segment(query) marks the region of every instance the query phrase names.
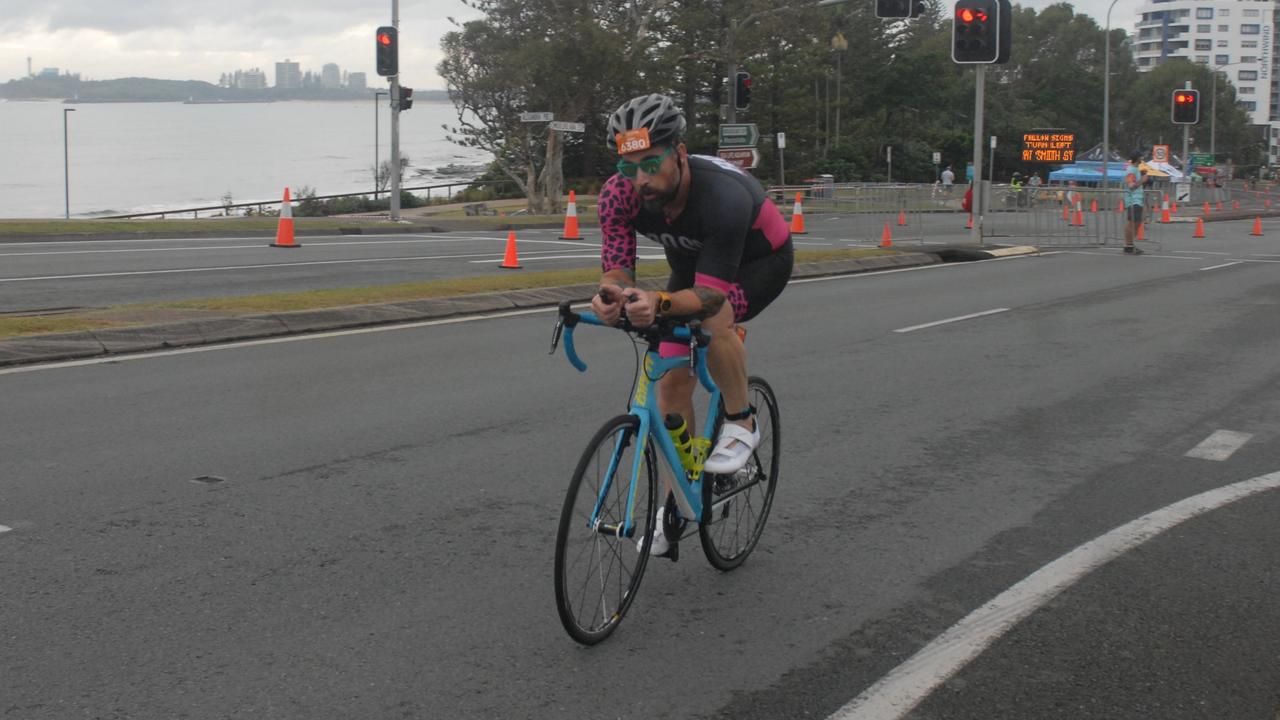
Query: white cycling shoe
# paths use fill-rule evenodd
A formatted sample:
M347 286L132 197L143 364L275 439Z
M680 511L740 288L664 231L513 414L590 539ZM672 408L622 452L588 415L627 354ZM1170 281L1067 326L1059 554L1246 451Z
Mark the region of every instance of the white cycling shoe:
M670 544L665 536L663 528L663 520L666 508L661 506L657 508L654 524L655 523L652 543L650 549L650 556L664 556L670 549ZM642 537L637 540L637 553L643 550L644 537Z
M713 474L731 474L741 469L746 465L755 449L759 446L761 438L758 419L754 424L754 430L749 430L732 422L725 422L722 426L719 438L714 449L704 464L704 471Z

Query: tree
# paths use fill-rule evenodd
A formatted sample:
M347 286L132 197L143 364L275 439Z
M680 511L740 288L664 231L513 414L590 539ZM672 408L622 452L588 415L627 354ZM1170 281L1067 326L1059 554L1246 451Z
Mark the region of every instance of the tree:
M643 66L634 62L646 36L649 21L666 0L641 0L625 5L607 0L467 0L468 5L484 13L484 19L467 22L443 38L444 60L437 66L458 112L458 125L448 128L452 142L493 152L496 165L522 189L528 199L529 213L561 212L564 182L562 166L566 143L580 143L582 138L565 138L563 133L520 121L522 111L552 112L557 119L581 120L599 129L598 116L619 87L634 85L643 75ZM628 82L628 72L637 74Z

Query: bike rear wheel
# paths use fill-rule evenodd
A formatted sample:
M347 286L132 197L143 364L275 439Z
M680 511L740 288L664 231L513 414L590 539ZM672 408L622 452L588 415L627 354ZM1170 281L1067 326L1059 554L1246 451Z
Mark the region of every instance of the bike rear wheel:
M776 398L770 386L761 377L748 378L748 402L756 408L756 418L761 434L761 442L744 468L733 475L708 475L704 477L703 488L704 517L699 527L699 533L704 553L712 566L724 571L734 569L743 563L759 541L771 508L776 487L780 449L780 420ZM720 418L716 424L717 431L723 422L724 406L719 409Z
M614 631L633 602L648 560L656 509L657 465L652 442L640 436L640 420L633 415L621 415L607 422L593 437L575 469L561 513L555 549L555 588L558 614L567 633L580 644L593 645L605 639ZM643 454L635 487L633 533L622 536L631 489L631 472L637 451Z

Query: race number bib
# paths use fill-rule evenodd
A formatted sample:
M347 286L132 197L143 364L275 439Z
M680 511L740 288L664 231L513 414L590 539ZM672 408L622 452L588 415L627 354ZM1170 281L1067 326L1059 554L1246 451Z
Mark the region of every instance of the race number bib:
M624 155L648 149L651 147L651 143L648 129L643 127L616 134L615 137L617 148L618 155Z

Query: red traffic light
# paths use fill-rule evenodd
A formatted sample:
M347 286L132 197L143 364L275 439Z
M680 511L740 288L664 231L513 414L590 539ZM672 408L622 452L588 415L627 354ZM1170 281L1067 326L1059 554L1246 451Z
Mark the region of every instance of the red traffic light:
M377 35L377 42L384 46L390 46L393 41L390 33L383 32Z
M1175 93L1175 102L1180 103L1189 103L1194 101L1194 97L1188 93Z
M987 22L988 16L984 11L967 8L963 8L956 12L961 22L966 23L971 23L976 20L983 23Z

